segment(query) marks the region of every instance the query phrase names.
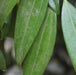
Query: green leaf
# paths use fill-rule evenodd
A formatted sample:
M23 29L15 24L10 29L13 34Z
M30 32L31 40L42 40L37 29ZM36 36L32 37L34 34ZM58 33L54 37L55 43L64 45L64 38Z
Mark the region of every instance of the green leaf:
M4 57L0 49L0 70L5 71L6 69L6 65Z
M48 9L46 20L45 20L43 25L42 25L38 34L31 48L29 49L31 49L28 54L23 64L23 75L43 75L43 73L45 69L46 68L51 56L52 56L54 46L56 37L56 14L50 9Z
M4 24L3 28L1 30L1 39L4 39L8 34L11 23L12 14L10 14L7 19L5 23Z
M17 10L18 6L16 5L12 12L11 24L9 30L9 32L7 36L10 37L14 38L15 25L16 19Z
M10 13L17 2L19 0L0 0L0 31L1 29L3 26L3 25L7 18Z
M18 65L21 65L24 59L32 44L38 32L43 20L45 16L46 11L48 3L48 0L21 0L19 6L17 14L16 26L15 29L15 48L16 60Z
M11 13L7 18L7 19L4 24L3 28L1 30L1 38L0 39L4 39L6 37L12 37L13 39L14 35L15 25L16 18L17 6L15 6L15 7Z
M76 10L68 1L64 0L62 11L62 27L65 41L69 55L73 64L75 71L76 69Z
M60 12L59 1L60 0L49 0L49 5L58 15Z

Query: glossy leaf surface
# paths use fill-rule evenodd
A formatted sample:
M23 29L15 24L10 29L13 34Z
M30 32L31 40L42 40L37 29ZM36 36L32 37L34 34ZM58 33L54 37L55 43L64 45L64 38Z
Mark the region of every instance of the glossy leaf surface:
M52 10L48 9L47 16L45 19L45 20L42 26L41 27L39 32L31 48L30 49L30 50L24 62L23 67L23 75L43 75L43 73L52 55L55 42L56 36L56 15Z
M21 0L19 6L17 14L16 24L15 31L15 48L16 60L18 65L21 65L24 59L32 44L37 34L42 23L45 16L46 11L48 3L48 0Z
M62 11L62 27L65 41L69 55L73 64L75 71L76 69L76 8L75 8L66 0L64 0Z

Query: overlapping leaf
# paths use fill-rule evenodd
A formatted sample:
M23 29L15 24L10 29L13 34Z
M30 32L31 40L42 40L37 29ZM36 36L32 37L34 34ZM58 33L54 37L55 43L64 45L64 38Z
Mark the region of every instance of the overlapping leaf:
M48 9L47 16L45 20L43 25L42 25L36 38L31 48L30 49L30 50L24 62L23 67L23 75L43 75L43 73L49 61L51 56L52 56L54 46L56 37L56 14L50 9Z
M44 18L46 11L48 3L48 0L21 0L19 6L17 14L17 17L15 31L15 48L16 60L19 65L21 65L26 55L32 44L35 37L36 37L37 33L38 32Z
M49 5L58 15L60 12L59 1L60 0L49 0Z
M0 29L1 29L9 14L10 13L17 2L19 0L0 0Z
M3 28L1 30L1 39L4 39L8 34L11 23L11 20L12 14L10 14L7 19L5 23L4 24Z
M65 41L67 48L68 52L72 62L75 69L76 71L76 8L75 8L66 0L64 0L62 12L62 27Z

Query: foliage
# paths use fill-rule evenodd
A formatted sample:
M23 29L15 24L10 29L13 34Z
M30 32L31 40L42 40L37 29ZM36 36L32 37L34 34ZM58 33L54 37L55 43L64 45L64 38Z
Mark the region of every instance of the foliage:
M21 1L15 0L0 0L0 33L1 31L0 36L1 36L0 39L3 40L8 36L12 36L14 38L15 44L15 58L18 65L21 66L22 64L23 68L23 75L41 75L43 74L46 67L52 55L55 43L56 36L57 30L57 15L62 14L61 16L62 24L62 29L64 37L64 38L68 52L68 53L70 57L75 70L76 70L76 36L76 8L70 3L66 0L63 0L62 12L60 9L59 0L19 0ZM0 49L0 70L4 71L5 69L6 71L6 65L4 57ZM44 62L45 58L47 60Z

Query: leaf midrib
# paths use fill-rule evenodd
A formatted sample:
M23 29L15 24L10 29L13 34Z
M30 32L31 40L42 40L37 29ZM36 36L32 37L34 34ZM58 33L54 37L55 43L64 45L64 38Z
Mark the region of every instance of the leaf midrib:
M39 44L37 51L36 49L37 53L36 51L37 54L36 54L33 66L31 73L31 75L32 75L32 71L34 70L35 63L37 59L36 59L38 56L40 50L40 46L42 41L43 35L45 31L47 24L46 23L48 19L46 20L45 24L46 24L44 28L43 27L43 32L42 32ZM48 17L47 18L50 16L48 14Z
M24 49L22 47L24 40L27 30L28 26L32 13L34 6L36 0L34 0L32 7L30 16L28 17L28 21L27 25L25 25L24 33L22 34L24 34L22 40L21 39L21 44L19 48L21 53L22 53L21 56L22 58L23 53L22 49Z

